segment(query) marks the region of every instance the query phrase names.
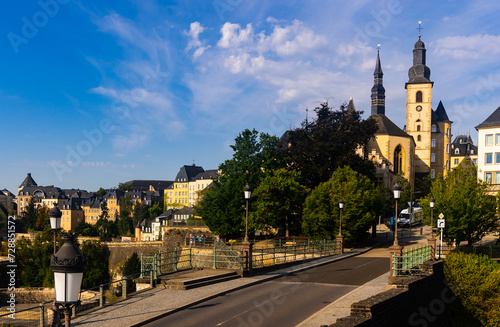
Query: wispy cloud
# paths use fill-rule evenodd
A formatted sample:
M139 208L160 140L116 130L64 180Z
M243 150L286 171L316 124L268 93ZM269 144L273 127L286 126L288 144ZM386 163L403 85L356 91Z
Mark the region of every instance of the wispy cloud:
M483 62L497 61L497 58L500 53L500 35L478 34L471 36L452 36L441 38L435 42L435 46L436 50L434 52L436 55L441 56L450 57L458 59L479 59Z

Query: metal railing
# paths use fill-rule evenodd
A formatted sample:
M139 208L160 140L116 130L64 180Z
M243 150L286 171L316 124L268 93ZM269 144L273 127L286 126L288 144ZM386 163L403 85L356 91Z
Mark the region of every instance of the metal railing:
M49 319L48 314L46 309L54 302L52 301L47 301L31 307L19 310L15 310L15 312L11 312L2 308L0 311L0 326L49 326Z
M314 242L309 240L295 240L289 241L277 240L255 243L253 250L252 267L254 268L258 268L291 262L298 261L320 257L333 255L338 253L336 243L334 240L323 240Z
M423 246L418 246L411 249L404 249L402 256L393 255L392 260L392 268L393 272L392 276L397 277L416 275L422 273L422 267L423 263L431 259L433 255L433 251L431 246L427 245L421 245Z

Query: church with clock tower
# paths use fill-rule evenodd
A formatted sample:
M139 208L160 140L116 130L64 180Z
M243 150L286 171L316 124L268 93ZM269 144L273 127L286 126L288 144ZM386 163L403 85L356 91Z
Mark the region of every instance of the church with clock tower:
M366 157L373 161L378 167L376 173L379 179L384 185L391 187L397 175L404 176L413 186L415 181L428 175L433 179L439 174L446 175L450 169L451 151L451 128L452 124L441 101L436 109L432 109L432 93L433 83L430 79L430 69L426 64L426 49L420 35L414 46L413 53L413 63L408 72L409 79L405 86L407 92L406 115L406 125L401 129L385 115L385 90L383 86L383 75L379 54L378 52L374 74L374 84L371 91L371 118L375 119L378 125L378 130L363 152Z

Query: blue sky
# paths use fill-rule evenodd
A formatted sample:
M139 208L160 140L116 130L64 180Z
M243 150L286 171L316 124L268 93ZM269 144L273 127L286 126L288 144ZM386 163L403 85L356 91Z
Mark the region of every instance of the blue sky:
M476 143L477 135L474 127L486 119L500 104L500 25L498 21L500 3L493 1L417 1L400 0L378 1L245 1L241 0L177 1L90 1L43 0L4 3L0 21L0 101L3 142L0 160L0 187L15 192L29 171L38 184L92 190L111 187L132 179L153 179L172 180L182 165L195 163L211 170L233 155L229 146L243 129L252 128L279 136L288 128L300 126L307 108L311 110L327 99L335 108L352 97L358 110L365 110L365 119L370 113L370 92L377 49L379 43L386 92L386 115L402 128L405 123L406 92L404 87L412 61L413 44L418 40L418 21L422 21L422 38L427 48L427 61L433 82L433 108L442 100L453 125L454 135L471 133Z

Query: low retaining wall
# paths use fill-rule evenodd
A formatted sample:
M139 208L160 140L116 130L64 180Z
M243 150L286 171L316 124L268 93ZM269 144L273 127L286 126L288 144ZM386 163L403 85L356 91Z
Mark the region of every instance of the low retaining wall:
M351 316L339 319L329 327L345 327L360 326L364 327L387 326L451 326L450 309L450 304L456 300L452 292L447 286L445 280L442 261L429 261L424 264L424 276L402 277L395 279L394 288L361 301L353 303L351 307Z
M16 288L15 293L15 300L17 304L37 304L52 301L54 300L55 293L53 288ZM0 291L0 306L7 306L7 300L10 299L10 293L7 288L2 288ZM80 296L82 301L89 301L97 296L95 292L87 291L80 294Z

